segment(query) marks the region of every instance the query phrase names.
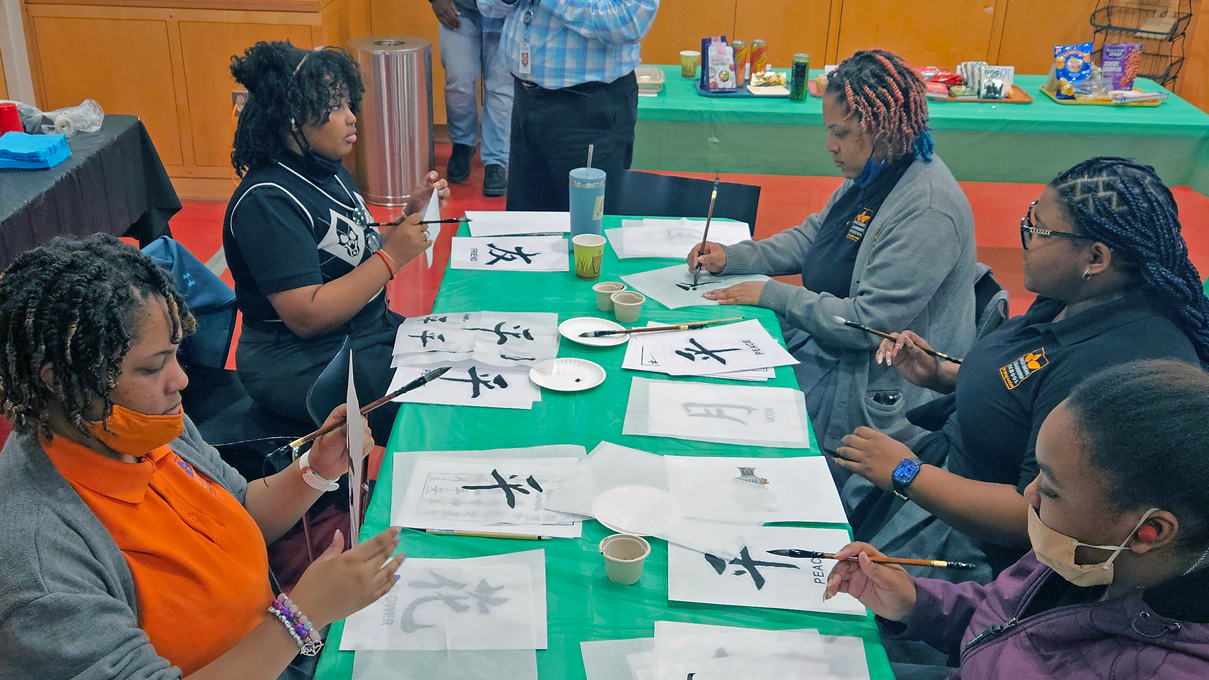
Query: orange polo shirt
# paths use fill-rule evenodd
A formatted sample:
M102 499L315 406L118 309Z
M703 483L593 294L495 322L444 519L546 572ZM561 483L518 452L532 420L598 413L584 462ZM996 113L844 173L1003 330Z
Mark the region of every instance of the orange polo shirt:
M224 487L211 481L165 446L152 451L135 464L113 460L60 436L41 443L49 458L111 534L130 566L136 590L138 624L148 635L156 651L187 676L223 655L262 621L273 598L268 578L267 548L262 534L250 514Z

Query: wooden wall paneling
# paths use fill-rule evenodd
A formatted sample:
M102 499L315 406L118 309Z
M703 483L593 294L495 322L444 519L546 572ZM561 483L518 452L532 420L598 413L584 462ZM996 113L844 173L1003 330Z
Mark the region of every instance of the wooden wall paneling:
M838 54L840 29L844 0L831 0L831 5L829 15L829 24L826 47L826 58L824 61L824 66L828 64L838 64Z
M195 154L195 164L200 168L219 168L224 176L230 168L231 134L230 124L232 109L231 90L241 89L230 74L230 59L259 41L288 40L302 49L312 48L311 26L302 24L236 23L208 21L180 21L179 27L188 106L192 122L190 132Z
M334 0L26 0L26 5L84 5L100 7L135 8L185 9L228 11L315 12L319 12Z
M995 4L991 31L988 44L986 61L991 64L1000 64L999 57L1002 43L1006 11L1009 5L1009 0L995 0Z
M806 53L811 55L811 68L821 68L827 61L827 41L830 29L832 0L739 0L735 17L734 37L745 40L750 46L752 39L760 38L766 40L768 45L768 63L778 68L790 67L794 53Z
M1191 4L1193 14L1184 43L1185 62L1175 87L1175 92L1188 101L1205 111L1209 111L1209 19L1205 18L1203 11L1206 7L1202 0L1193 0Z
M428 0L370 0L371 31L372 35L404 35L422 38L430 41L432 45L432 63L434 124L444 125L446 121L444 86L444 70L440 62L439 25Z
M320 34L318 44L338 46L346 48L351 39L368 35L370 31L370 22L368 0L335 0L323 10L320 16Z
M734 38L737 7L740 0L662 0L652 27L642 42L641 54L643 62L649 64L680 64L679 52L683 50L700 50L701 38L717 35L726 35L728 40ZM764 4L745 0L745 4Z
M900 53L913 67L934 65L951 68L961 61L986 59L994 18L995 0L935 0L927 3L905 2L898 0L847 0L843 5L837 59L842 60L857 50L877 47Z
M1016 74L1047 74L1053 61L1053 46L1057 44L1074 44L1092 39L1093 31L1089 20L1097 5L1096 0L1071 0L1067 2L1055 2L1051 0L1010 0L1004 13L1002 38L998 52L998 64L1015 66Z
M3 60L0 57L0 99L8 99L7 89L7 85L4 70Z
M32 31L37 37L35 56L38 66L35 76L41 87L40 103L45 110L78 104L86 98L96 99L106 112L136 114L143 120L165 165L180 166L184 163L181 128L173 92L175 87L169 46L167 22L163 19L33 16Z

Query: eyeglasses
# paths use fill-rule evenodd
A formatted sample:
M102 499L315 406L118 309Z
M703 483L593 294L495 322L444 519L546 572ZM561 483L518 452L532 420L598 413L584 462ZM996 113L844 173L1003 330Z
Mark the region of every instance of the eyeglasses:
M1045 236L1052 236L1076 239L1091 239L1091 237L1079 234L1042 229L1034 226L1033 214L1038 201L1033 201L1030 205L1026 214L1020 221L1020 229L1022 246L1026 251L1034 235Z

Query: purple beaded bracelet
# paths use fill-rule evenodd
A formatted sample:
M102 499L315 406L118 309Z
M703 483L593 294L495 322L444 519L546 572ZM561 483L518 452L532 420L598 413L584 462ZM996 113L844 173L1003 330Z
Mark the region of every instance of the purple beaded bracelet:
M320 632L286 595L283 593L278 595L267 610L280 620L298 645L301 653L306 656L311 657L318 655L324 643Z

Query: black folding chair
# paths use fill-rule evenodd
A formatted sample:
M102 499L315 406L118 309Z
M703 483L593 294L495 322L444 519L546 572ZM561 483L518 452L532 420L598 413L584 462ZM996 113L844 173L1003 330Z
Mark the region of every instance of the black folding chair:
M629 170L608 184L605 199L605 213L612 215L662 217L707 217L713 181ZM760 186L721 182L714 209L714 216L745 222L754 235L760 192Z

